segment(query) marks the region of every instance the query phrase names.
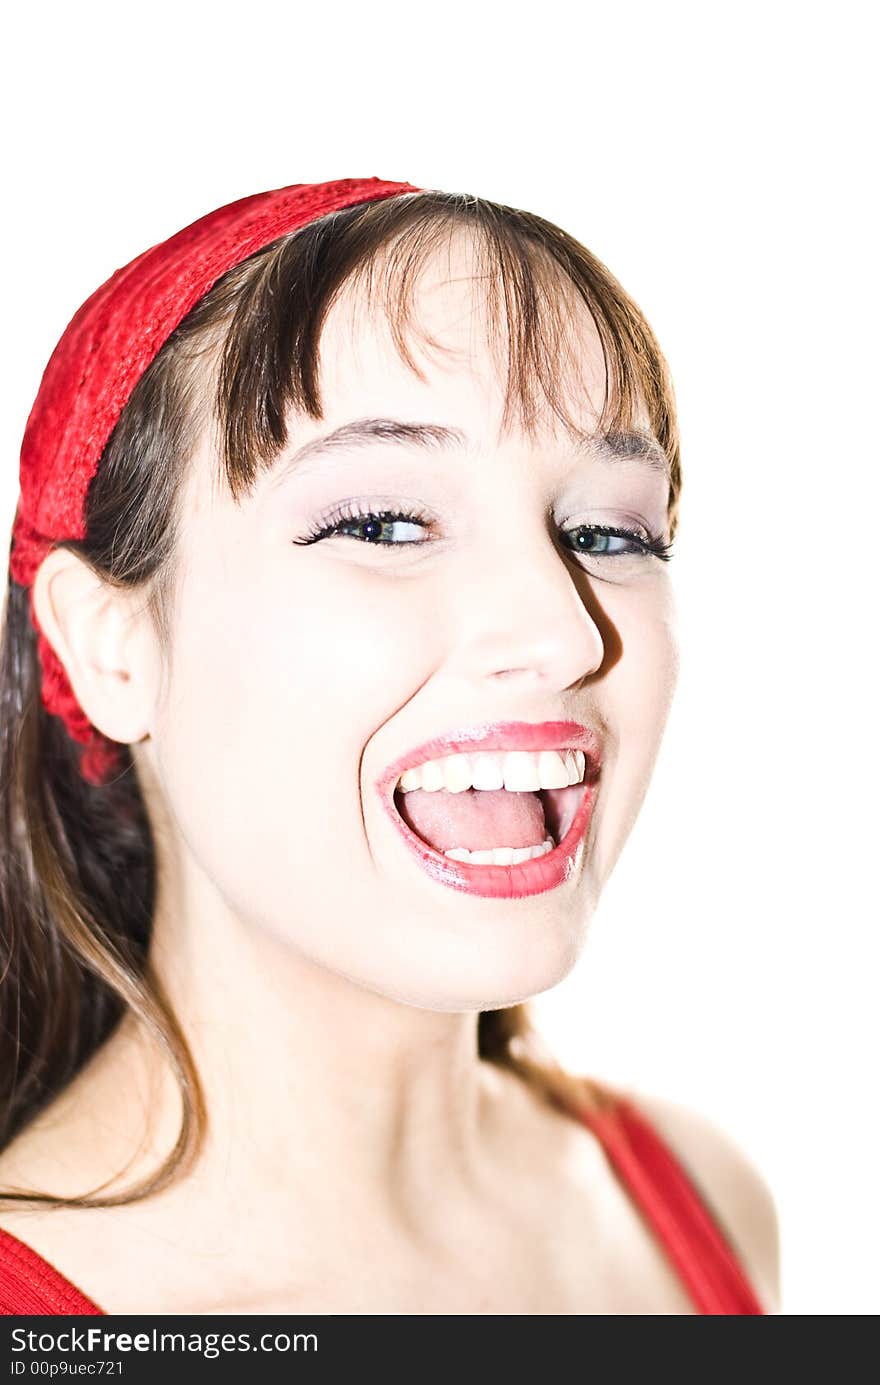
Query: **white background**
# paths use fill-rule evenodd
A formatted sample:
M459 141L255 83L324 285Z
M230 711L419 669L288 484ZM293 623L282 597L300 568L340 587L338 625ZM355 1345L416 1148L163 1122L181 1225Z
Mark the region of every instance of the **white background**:
M369 175L480 195L536 211L576 234L605 261L647 312L673 368L683 426L685 486L677 560L683 664L678 698L647 804L610 884L579 968L536 1005L546 1033L569 1065L691 1103L729 1130L763 1171L776 1197L782 1226L785 1313L874 1313L880 1310L875 996L877 983L875 671L878 517L876 221L868 195L876 180L875 70L867 4L607 4L336 6L322 20L292 4L154 4L17 7L4 78L3 367L0 519L7 533L15 503L19 439L47 357L75 308L113 269L210 209L246 194L290 183Z

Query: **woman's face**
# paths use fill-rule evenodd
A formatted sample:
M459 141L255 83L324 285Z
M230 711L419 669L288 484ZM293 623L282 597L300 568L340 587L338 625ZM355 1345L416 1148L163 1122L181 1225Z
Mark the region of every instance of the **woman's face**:
M491 356L467 247L459 244L452 258L428 267L416 298L417 321L444 349L430 353L412 341L424 381L401 361L380 311L367 312L358 291L346 291L329 314L321 342L322 422L292 417L288 449L239 506L216 479L218 461L207 436L195 458L182 506L180 578L166 697L138 754L147 754L182 844L188 893L282 939L305 958L380 994L422 1007L445 1010L485 1009L510 1004L546 990L568 974L579 954L593 909L641 804L666 719L677 666L667 565L629 541L598 535L592 525L666 538L667 476L651 459L580 449L551 415L528 436L517 423L500 437L504 382ZM426 866L399 831L390 799L399 761L440 737L427 758L446 757L445 737L463 738L514 722L544 727L534 746L564 745L568 736L544 725L564 721L587 727L590 811L584 837L559 868L478 867L442 856L469 822L483 844L493 831L519 836L492 845L522 846L535 831L536 793L503 789L421 790L421 816L397 795L400 813L443 837ZM574 415L594 431L589 399L601 400L605 377L593 323L582 315L574 347L582 385ZM384 424L291 463L295 452L355 420L433 425L427 443ZM412 518L379 522L350 517L384 510ZM527 746L500 727L495 749ZM480 763L491 776L495 753Z

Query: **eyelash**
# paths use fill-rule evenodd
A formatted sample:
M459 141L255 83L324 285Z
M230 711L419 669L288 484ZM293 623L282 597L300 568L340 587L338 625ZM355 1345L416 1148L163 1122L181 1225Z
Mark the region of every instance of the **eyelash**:
M361 523L371 520L383 523L417 523L427 528L431 525L431 518L420 510L404 511L360 509L350 504L339 507L316 525L304 538L291 541L298 545L309 545L336 534L347 523ZM641 555L652 555L667 562L672 556L672 546L653 534L643 534L624 528L599 525L579 525L569 532L575 533L584 532L628 540ZM382 549L421 547L421 542L407 540L400 544L360 539L365 546ZM633 556L629 554L590 553L586 550L570 549L575 553L580 552L593 557L608 557Z

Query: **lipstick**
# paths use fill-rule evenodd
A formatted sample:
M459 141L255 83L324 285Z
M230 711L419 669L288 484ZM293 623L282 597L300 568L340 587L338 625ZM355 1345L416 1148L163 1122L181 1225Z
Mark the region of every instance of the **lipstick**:
M578 852L588 830L596 800L602 758L600 737L593 729L573 720L563 720L538 723L514 722L491 723L439 736L410 750L387 768L375 783L380 801L407 849L427 874L449 888L480 897L511 899L538 894L554 888L571 878L577 867ZM582 750L586 761L581 801L561 841L544 856L507 866L473 864L452 859L437 851L410 829L397 810L393 792L401 775L408 769L429 760L460 753L499 750Z

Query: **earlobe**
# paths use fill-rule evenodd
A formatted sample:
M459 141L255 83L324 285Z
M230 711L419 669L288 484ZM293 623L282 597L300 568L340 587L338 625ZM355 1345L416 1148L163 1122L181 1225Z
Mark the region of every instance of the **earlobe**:
M41 628L63 664L79 704L95 727L113 740L130 744L143 738L149 728L145 725L144 690L137 659L139 617L126 594L104 582L76 553L58 546L44 559L34 579L33 604Z

